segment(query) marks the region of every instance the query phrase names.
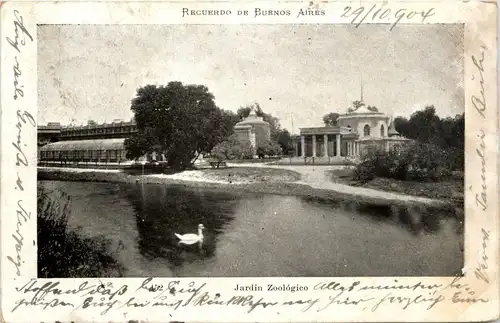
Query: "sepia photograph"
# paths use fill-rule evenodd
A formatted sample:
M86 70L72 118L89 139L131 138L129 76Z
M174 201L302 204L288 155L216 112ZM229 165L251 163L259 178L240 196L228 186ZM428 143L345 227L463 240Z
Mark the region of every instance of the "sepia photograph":
M37 26L37 278L132 277L316 277L455 276L464 273L464 172L465 110L464 77L464 24L402 24L391 30L385 24L365 25L336 24L172 25L130 25L41 24ZM234 290L252 290L260 286L232 285Z

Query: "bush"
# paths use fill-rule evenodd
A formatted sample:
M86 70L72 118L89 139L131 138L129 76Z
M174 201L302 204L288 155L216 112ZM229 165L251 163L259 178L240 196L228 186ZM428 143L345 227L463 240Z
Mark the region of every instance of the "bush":
M375 178L375 168L373 164L368 160L366 160L357 165L357 166L354 171L354 177L355 179L360 181L365 182L369 181Z
M455 159L451 157L454 152L448 151L434 145L420 143L416 142L406 147L395 147L386 152L380 150L367 154L363 159L361 163L357 165L355 172L355 179L362 181L368 181L372 179L376 176L400 180L427 181L435 181L452 176L453 167L460 163L455 160L460 156L455 153Z
M55 198L50 197L42 188L38 188L37 224L38 254L38 278L101 277L111 277L122 276L123 266L114 259L113 255L109 254L110 241L101 236L94 238L85 237L80 230L72 230L68 228L68 219L70 212L70 197L62 192L51 192L50 195L60 195Z
M240 142L233 134L229 139L218 144L213 148L210 154L215 159L220 162L222 161L236 159L252 159L254 155L254 150L250 142Z
M257 149L257 154L259 158L263 158L266 156L281 156L282 154L282 149L280 145L276 142L272 141L269 140L261 144Z

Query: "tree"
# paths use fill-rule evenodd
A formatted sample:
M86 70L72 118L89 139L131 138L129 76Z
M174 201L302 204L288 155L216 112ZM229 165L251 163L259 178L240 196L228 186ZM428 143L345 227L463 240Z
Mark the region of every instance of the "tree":
M399 116L394 119L393 122L394 129L398 132L403 136L409 138L411 137L407 135L410 133L410 128L409 121L407 118Z
M234 125L237 119L234 113L220 109L215 104L213 94L209 92L207 87L200 85L184 85L180 82L171 82L164 86L147 85L137 90L136 97L132 100L131 109L134 113L134 118L137 125L137 133L125 140L125 146L128 158L137 158L147 153L155 151L164 154L169 166L176 169L184 169L192 164L196 157L201 153L209 152L216 144L225 140L232 133Z
M354 100L356 101L353 101L353 106L355 110L365 105L363 101L358 100Z
M423 110L417 111L413 113L408 121L398 118L395 121L396 130L405 137L418 140L424 143L436 142L439 139L441 122L439 117L435 114L435 110L434 106L428 106Z
M126 159L135 159L145 155L146 153L151 152L152 148L154 144L154 141L152 141L152 136L137 135L133 135L125 140L124 144L126 152Z
M396 130L405 137L417 140L421 142L436 144L442 147L454 147L460 149L464 149L464 127L465 125L464 114L455 116L455 118L450 117L442 119L436 115L434 106L428 106L423 110L414 112L409 119L402 117L397 117L394 121L394 125Z
M292 138L288 130L287 129L283 129L279 134L278 139L277 141L280 146L283 153L283 154L288 155L293 149L293 143Z
M434 145L446 150L449 157L449 161L454 164L454 168L462 168L464 159L465 114L458 115L453 118L450 117L442 119L436 115L434 106L428 106L424 109L413 113L409 119L402 117L397 117L394 121L394 127L400 134L408 138L416 140L422 143Z
M378 112L378 109L374 106L367 106L367 109L372 112Z
M356 100L354 101L353 102L353 107L348 109L348 112L353 112L360 108L360 107L366 105L362 102L364 101Z
M93 120L88 120L87 125L90 126L94 127L97 126L97 122L96 122Z
M327 114L323 117L323 121L325 125L326 126L337 126L337 120L340 115L337 113L332 112Z

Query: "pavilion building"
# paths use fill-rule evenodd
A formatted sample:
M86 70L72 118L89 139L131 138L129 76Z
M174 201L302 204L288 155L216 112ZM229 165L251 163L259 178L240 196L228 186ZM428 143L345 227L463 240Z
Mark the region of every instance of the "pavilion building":
M347 157L355 159L360 158L370 151L379 149L387 151L393 147L399 145L406 145L410 139L401 137L395 129L390 121L391 117L381 112L368 109L362 101L358 108L350 108L348 113L340 115L337 120L337 126L333 126L305 128L300 128L300 135L294 138L295 152L295 156L306 157L331 158L332 157Z
M256 149L260 146L266 142L270 140L270 126L268 122L264 121L262 117L258 117L253 109L252 109L248 117L237 123L234 127L234 132L238 141L243 142L247 142L251 144L254 149L254 154L256 153Z

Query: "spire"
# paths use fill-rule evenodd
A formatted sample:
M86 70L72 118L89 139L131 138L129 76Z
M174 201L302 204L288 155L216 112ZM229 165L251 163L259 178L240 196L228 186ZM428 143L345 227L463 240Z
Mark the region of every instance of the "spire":
M360 92L361 96L360 97L360 101L363 102L363 83L362 74L361 77L361 81Z

